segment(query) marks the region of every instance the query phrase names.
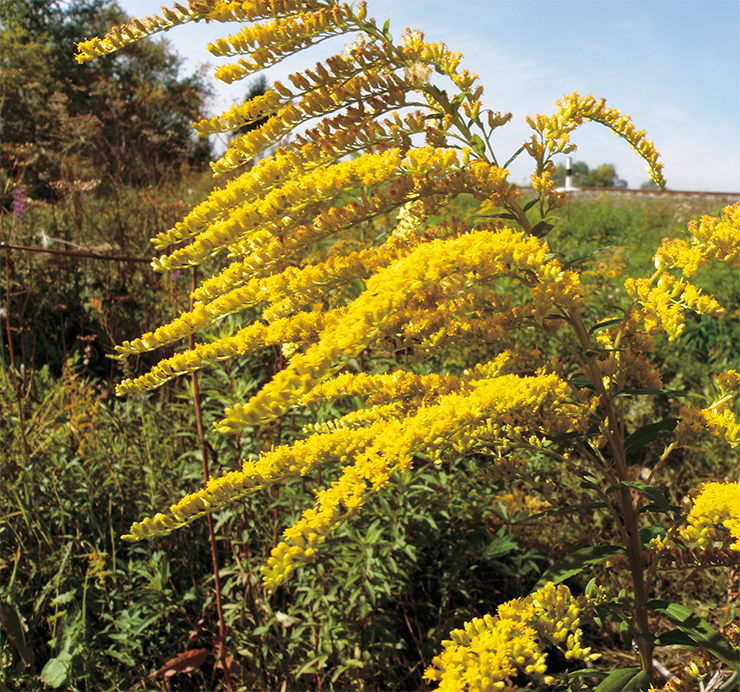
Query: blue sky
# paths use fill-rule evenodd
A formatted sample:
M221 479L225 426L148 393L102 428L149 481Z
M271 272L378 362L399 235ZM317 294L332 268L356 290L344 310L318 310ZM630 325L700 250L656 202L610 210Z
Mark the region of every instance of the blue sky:
M398 38L406 26L424 31L428 41L444 41L451 49L464 53L463 66L480 75L484 107L514 113L513 121L498 131L496 145L498 160L506 160L532 132L524 122L525 114L553 113L555 100L574 91L606 98L608 105L631 115L638 129L646 129L662 158L669 189L726 192L740 192L740 1L729 0L368 0L368 14L382 23L390 17L393 36ZM647 180L644 163L626 144L601 125L586 124L571 135L579 149L571 156L594 167L607 162L615 165L619 176L635 188ZM214 66L226 62L207 53L206 43L236 31L236 26L213 23L180 26L164 34L185 60L184 73L206 62ZM311 65L342 49L346 39L329 41L265 73L268 80L285 79L288 73ZM245 95L250 79L230 86L219 83L212 108L214 115ZM118 0L123 10L138 18L159 11L158 0ZM523 155L510 168L512 181L522 184L531 172Z

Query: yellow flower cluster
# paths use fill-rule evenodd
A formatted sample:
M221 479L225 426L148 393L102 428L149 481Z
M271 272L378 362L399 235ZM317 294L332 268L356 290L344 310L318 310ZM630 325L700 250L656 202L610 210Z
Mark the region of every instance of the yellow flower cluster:
M141 20L135 18L128 24L115 27L102 39L95 38L78 43L76 59L79 64L103 55L112 53L127 45L160 31L165 31L176 25L198 20L206 16L207 8L204 3L197 3L198 7L192 7L197 4L190 2L190 8L186 8L178 3L174 3L173 8L162 7L163 18L157 15L148 16Z
M691 237L688 242L681 239L664 240L655 257L656 268L673 267L681 269L687 277L693 276L707 261L719 261L740 269L740 202L724 208L721 220L711 216L703 216L699 223L690 220L688 227Z
M464 628L451 631L450 640L443 642L444 650L424 673L424 679L438 682L440 692L512 692L519 688L512 681L520 673L541 685L550 685L556 680L547 673L547 658L545 650L548 646L556 646L564 652L566 659L593 660L599 655L590 653L590 648L583 648L581 640L580 615L583 605L573 597L566 585L555 586L551 581L542 589L525 598L503 603L497 610L497 616L486 615L466 623Z
M515 488L509 493L497 495L493 499L494 507L502 506L505 510L507 517L512 520L527 518L545 511L551 508L551 504L538 498L531 491Z
M289 477L302 476L324 463L343 463L363 450L378 433L378 428L370 428L355 430L350 436L343 430L329 432L321 435L315 435L290 445L283 445L263 454L255 460L245 460L241 470L230 472L221 477L210 479L205 488L190 494L171 506L169 516L159 512L153 517L147 517L131 526L130 533L121 537L129 543L166 534L184 526L201 517L264 487L284 481Z
M569 140L570 133L585 121L598 122L608 127L616 134L625 139L648 164L649 175L662 190L665 186L666 182L662 175L663 164L658 162L658 155L651 141L646 139L644 130L636 130L629 116L623 115L618 111L607 107L604 98L598 101L592 96L581 97L576 92L556 102L558 109L557 113L550 117L539 115L534 118L528 116L527 121L530 126L539 136L533 135L532 140L525 145L531 155L538 161L543 162L552 155L558 153L569 153L575 150L575 146Z
M714 529L718 526L724 526L734 541L730 547L735 550L740 551L740 483L722 483L712 482L703 485L698 496L694 499L693 506L688 517L688 525L682 532L686 540L695 541L701 544L709 544L718 538L718 534Z
M76 60L81 63L112 52L157 32L166 31L179 24L203 20L225 22L242 22L270 18L275 14L309 16L313 14L319 15L313 22L307 21L308 27L302 32L288 33L288 38L300 46L300 37L305 41L312 36L311 29L315 32L328 23L326 15L331 15L331 10L320 8L318 0L236 0L231 2L222 0L189 0L187 8L175 1L171 9L163 6L162 11L163 17L156 15L148 16L143 19L133 18L129 24L115 27L102 39L96 38L79 42ZM217 41L215 55L228 54L217 52L221 44ZM280 36L279 32L273 32L270 38L274 39ZM310 11L315 8L319 9L315 14Z
M336 4L330 7L321 7L314 11L305 11L298 14L284 16L258 24L247 25L236 34L209 44L207 49L217 57L244 54L249 56L249 60L240 60L237 66L220 67L216 76L228 82L241 78L278 62L286 56L303 49L319 41L346 32L346 23L353 18L351 9L346 5Z
M674 340L682 334L685 324L684 310L689 309L699 314L714 316L722 316L727 311L711 296L702 294L701 290L690 283L678 280L668 273L662 273L655 283L652 279L626 279L625 286L629 296L634 300L639 300L643 306L643 319L646 331L651 334L664 330L668 335L670 340Z
M455 149L424 147L407 152L405 156L395 148L312 170L299 178L272 187L269 192L242 204L197 233L197 237L187 245L152 262L158 271L172 271L187 265L197 264L227 246L234 254L249 255L244 261L253 264L255 272L328 236L352 227L364 220L399 208L409 196L424 196L467 192L500 200L509 199L517 193L506 184L507 171L480 161L462 169ZM319 213L320 207L335 200L345 191L359 189L369 191L370 196L361 193L351 204ZM180 237L193 231L181 229L161 240L160 244L175 242ZM203 217L209 211L203 208L193 218Z
M220 275L204 283L194 294L195 299L213 298L208 304L198 303L192 309L169 323L130 342L125 341L115 349L122 354L140 353L172 343L210 325L220 318L259 304L272 304L263 313L264 318L271 321L292 315L320 300L327 292L358 279L364 280L373 272L387 265L408 250L413 243L389 242L378 248L369 248L342 256L334 256L317 265L308 265L302 268L290 267L282 272L262 279L247 279L252 273L241 263L235 263Z
M715 316L724 315L726 311L712 296L704 294L690 282L677 279L669 271L675 269L681 270L685 276L691 277L708 261L718 261L740 268L740 203L725 207L721 220L706 215L699 223L689 222L691 236L688 242L682 239L664 240L654 257L656 272L648 279L629 279L624 283L632 300L639 300L643 307L640 317L648 334L664 330L671 340L678 338L683 332L685 322L684 311L689 309L700 314Z
M720 397L707 408L701 409L686 406L681 409L681 418L677 430L677 439L680 444L689 444L691 440L705 431L709 431L713 436L724 439L732 448L740 446L740 426L730 404L740 398L740 376L737 371L731 370L716 377L720 390Z
M429 305L459 298L459 282L447 280L468 275L489 283L501 275L515 277L529 287L533 302L531 317L545 321L554 305L566 312L580 310L582 298L577 274L563 269L557 260L547 257L547 247L537 239L506 229L499 231L479 231L455 238L440 239L421 245L389 267L378 272L367 281L366 290L346 309L334 313L337 319L326 327L317 343L291 358L289 365L245 405L237 405L226 411L226 417L217 427L221 432L235 433L249 425L255 425L283 414L318 383L359 353L374 339L383 334L385 328L397 331L399 324L392 319L399 313L414 311L429 312ZM455 303L466 309L465 303Z
M182 375L191 373L216 362L253 352L262 347L269 346L313 341L324 326L326 316L318 312L303 312L290 319L280 319L269 325L257 322L239 330L235 335L219 339L212 343L196 345L195 349L180 352L168 358L163 359L147 373L137 378L124 380L116 388L117 395L121 395L155 389L170 380Z

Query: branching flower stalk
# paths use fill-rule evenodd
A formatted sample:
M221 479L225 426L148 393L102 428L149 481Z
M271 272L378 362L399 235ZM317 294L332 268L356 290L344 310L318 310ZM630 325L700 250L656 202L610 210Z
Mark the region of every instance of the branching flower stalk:
M621 597L590 583L583 599L573 599L556 564L534 593L454 632L425 675L445 689L515 689L513 678L541 685L556 684L544 651L558 648L568 661L590 663L595 657L583 644L579 621L605 609L626 623L639 649L641 676L632 686L646 688L653 677L651 613L676 620L680 611L652 598L654 570L641 534L645 498L676 527L685 520L655 486L637 480L634 451L661 434L667 441L658 465L695 435L709 435L740 446L740 431L733 408L740 393L740 378L734 369L718 376L719 398L704 408L683 407L678 418L628 433L624 403L633 395L669 395L649 359L656 333L680 339L687 311L721 319L726 309L688 280L708 262L740 267L740 204L726 208L723 217L689 225L687 240L666 240L657 251L653 276L626 281L628 301L619 318L592 302L577 270L564 262L546 237L567 198L553 189L554 156L573 152L572 132L586 121L609 127L645 160L652 180L665 186L657 151L629 118L592 97L573 94L558 101L555 115L528 118L534 133L501 167L490 136L512 116L483 108L477 76L460 67L461 55L408 29L397 42L368 15L364 1L352 6L332 0L192 0L78 45L81 63L187 21L236 22L242 29L208 46L213 55L237 58L215 72L225 82L243 79L336 35L355 36L343 52L274 84L265 94L194 125L200 137L262 123L231 142L213 172L234 175L172 228L154 237L156 271L206 264L219 270L192 291L190 311L116 349L124 357L189 340L189 348L163 359L146 374L118 385L119 395L150 390L224 360L272 348L284 354L285 366L246 402L234 401L214 428L216 433L253 435L257 428L308 406L358 398L364 405L307 428L296 442L274 447L177 501L168 510L134 523L124 540L136 541L166 534L260 490L331 467L342 471L286 531L261 570L267 593L280 588L300 565L313 561L322 542L414 464L454 462L469 455L490 460L485 476L514 479L533 489L542 484L526 470L527 459L541 455L587 485L612 516L620 544L588 555L571 576L610 556L621 555L628 566ZM727 542L738 533L728 491L711 490L698 503L686 540ZM504 167L523 152L534 159L534 198L524 202ZM260 315L230 336L196 345L193 335L249 308ZM399 347L406 359L385 373L354 367ZM702 644L724 664L734 665L721 635ZM472 218L454 205L462 197L473 202ZM532 331L543 348L531 346Z

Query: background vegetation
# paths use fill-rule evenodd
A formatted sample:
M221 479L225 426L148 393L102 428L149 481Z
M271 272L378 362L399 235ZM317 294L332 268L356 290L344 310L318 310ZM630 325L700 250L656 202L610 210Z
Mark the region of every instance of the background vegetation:
M204 521L154 542L126 545L118 539L133 521L201 486L202 470L189 380L174 382L151 395L115 399L112 385L125 374L112 355L114 344L135 337L186 307L190 274L154 275L143 260L150 254L148 238L169 227L204 196L213 182L204 168L209 149L192 141L187 126L209 94L199 78L178 79L176 58L164 44L145 42L76 72L59 48L120 21L120 9L105 0L67 3L2 1L0 47L3 58L0 238L4 244L76 251L77 257L4 249L0 391L0 565L1 687L17 690L217 689L225 672L214 656L218 635L207 529ZM228 672L242 689L421 689L421 673L451 629L529 591L544 569L564 551L578 547L579 530L597 519L585 511L565 524L534 530L529 516L542 510L511 487L496 487L480 476L473 459L431 467L421 462L322 549L322 559L268 599L258 579L258 566L324 477L295 480L280 492L265 491L215 517L227 622ZM705 197L612 195L574 197L551 235L572 261L583 264L592 300L620 304L624 276L644 274L662 237L681 235L689 218L718 211L726 201ZM680 342L660 341L653 357L661 362L667 389L709 382L709 373L739 362L740 342L716 320L694 319ZM206 430L222 411L222 401L244 395L282 367L282 353L268 351L200 375ZM327 412L316 410L288 415L255 438L208 436L214 474L237 467L242 457L293 439ZM709 447L687 450L670 458L666 496L677 503L699 480L724 476L736 460ZM727 571L714 581L701 577L683 584L673 600L728 603L737 578ZM729 268L705 285L740 318L740 284ZM627 647L616 631L589 635L602 652L618 661ZM403 347L392 346L361 366L376 372L405 357ZM390 220L380 219L357 233L385 233ZM636 403L631 413L635 420L653 418ZM220 325L225 333L240 326L232 317ZM669 650L661 652L665 665L675 665ZM477 212L461 200L459 214ZM143 372L149 362L126 365Z

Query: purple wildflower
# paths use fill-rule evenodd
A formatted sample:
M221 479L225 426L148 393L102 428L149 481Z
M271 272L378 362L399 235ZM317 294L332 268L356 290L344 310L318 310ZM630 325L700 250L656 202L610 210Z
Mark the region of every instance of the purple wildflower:
M24 217L28 211L28 207L24 188L15 188L12 193L12 201L11 208L14 221Z

